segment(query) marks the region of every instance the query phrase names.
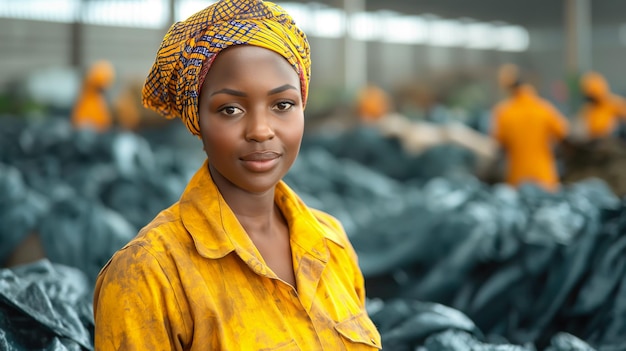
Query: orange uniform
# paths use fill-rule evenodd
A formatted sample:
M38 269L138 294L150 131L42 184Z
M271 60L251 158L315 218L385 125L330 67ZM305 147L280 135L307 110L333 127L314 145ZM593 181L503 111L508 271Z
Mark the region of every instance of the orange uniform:
M569 123L555 107L547 101L537 96L533 88L526 85L517 88L510 98L498 104L493 111L493 136L501 145L506 152L508 164L506 174L506 181L513 186L517 186L524 182L533 182L550 191L558 189L559 185L559 179L552 148L553 142L563 139L568 133Z
M98 278L94 295L95 345L96 350L292 350L375 350L381 348L380 336L365 309L364 280L358 265L356 254L339 222L328 214L308 208L284 182L277 184L275 202L289 223L294 272L296 276L297 289L279 279L266 263L214 184L206 162L190 181L179 202L162 212L140 232L138 236L117 253L103 269Z
M106 61L99 61L92 66L88 72L85 78L80 96L78 98L73 110L71 118L72 124L77 128L91 128L97 131L102 132L108 130L112 124L112 119L107 102L104 95L104 90L112 84L114 79L114 70L112 65Z
M388 114L390 109L390 99L386 92L382 89L372 84L369 84L360 91L357 97L357 113L362 122L371 122L376 121Z
M605 137L611 135L617 127L619 121L619 117L626 118L626 101L622 98L611 93L609 86L604 77L598 73L594 72L589 72L584 75L581 80L581 89L583 93L590 101L585 104L581 110L581 114L586 130L587 136L593 139Z

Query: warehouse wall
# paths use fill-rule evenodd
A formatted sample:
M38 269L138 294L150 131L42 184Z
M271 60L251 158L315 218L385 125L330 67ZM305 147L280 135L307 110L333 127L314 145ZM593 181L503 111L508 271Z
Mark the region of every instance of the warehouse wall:
M59 66L66 66L70 61L70 25L61 23L7 19L3 17L0 21L0 83L19 77L34 67Z
M49 67L69 67L71 60L71 51L72 25L67 23L48 22L3 18L0 22L0 84L13 79L18 79L33 70ZM107 59L112 61L121 77L137 75L143 76L147 73L164 33L160 30L86 25L83 35L83 44L82 51L85 63L89 63L100 59Z
M552 98L557 97L554 88L556 83L566 78L563 34L559 27L542 29L530 29L530 51L521 53L514 53L423 46L373 42L367 44L367 67L370 80L389 88L404 84L422 82L427 84L444 76L444 72L464 74L471 79L482 79L493 81L495 69L503 62L515 62L527 68L541 92ZM70 61L71 24L2 18L0 22L0 85L8 81L19 79L35 69L43 69L47 67L69 67ZM86 64L102 58L111 60L115 66L121 81L129 79L142 79L148 71L165 30L144 29L86 25L83 35L83 53ZM336 99L343 89L344 72L343 67L345 54L342 39L326 39L311 37L313 78L311 83L312 101L323 103ZM626 54L626 48L619 40L619 26L594 27L593 40L594 49L593 58L594 68L606 74L617 92L626 92L626 73L622 59Z
M540 85L543 91L549 92L553 81L567 79L566 60L566 38L562 30L555 28L536 28L530 30L531 44L528 57L528 66L535 72L535 76L540 77ZM621 94L626 94L626 70L624 70L624 57L626 57L626 46L619 36L620 24L594 26L591 39L592 47L591 69L599 71L606 76L614 91Z

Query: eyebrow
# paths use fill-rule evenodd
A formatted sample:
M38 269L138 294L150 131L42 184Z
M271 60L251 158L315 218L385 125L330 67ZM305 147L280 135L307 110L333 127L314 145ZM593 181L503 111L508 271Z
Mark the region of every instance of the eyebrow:
M226 88L214 92L210 95L213 96L219 94L225 94L237 96L241 97L245 97L248 95L244 93L243 92L231 89Z
M298 90L295 86L288 84L286 84L284 85L273 89L268 92L268 95L271 95L279 93L292 89L297 91Z
M219 90L212 93L211 96L213 96L219 94L225 94L237 96L242 97L247 97L247 94L243 92L236 90L225 88L220 90ZM292 89L297 91L298 90L295 86L288 84L286 84L279 87L273 89L268 92L268 96L276 94Z

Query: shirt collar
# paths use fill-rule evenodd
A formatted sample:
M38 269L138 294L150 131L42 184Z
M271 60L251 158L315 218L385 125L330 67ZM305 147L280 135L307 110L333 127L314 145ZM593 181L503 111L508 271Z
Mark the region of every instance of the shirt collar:
M249 237L224 199L213 181L208 168L208 159L200 168L190 180L181 197L180 204L180 213L183 224L191 236L199 254L205 257L215 259L222 257L235 250L247 263L249 259L258 259L258 252ZM326 244L325 238L343 247L342 241L336 232L328 226L322 224L313 213L289 187L286 183L282 181L277 184L275 195L275 202L281 210L288 223L290 229L291 241L322 261L327 262L329 253Z

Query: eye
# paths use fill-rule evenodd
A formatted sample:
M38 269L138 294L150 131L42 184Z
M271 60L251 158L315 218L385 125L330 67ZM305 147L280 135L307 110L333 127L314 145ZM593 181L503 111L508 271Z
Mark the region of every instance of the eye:
M293 102L287 101L280 101L282 102L278 102L275 106L274 109L280 111L288 111L295 105Z
M243 110L237 107L233 106L226 106L222 108L218 111L221 113L228 116L233 116L243 112Z

